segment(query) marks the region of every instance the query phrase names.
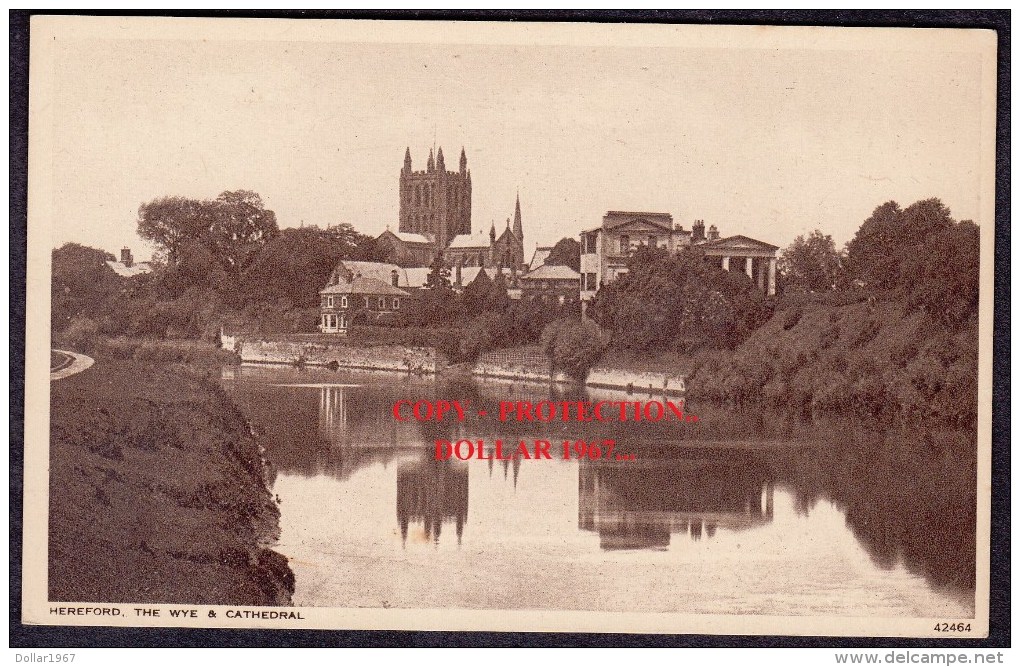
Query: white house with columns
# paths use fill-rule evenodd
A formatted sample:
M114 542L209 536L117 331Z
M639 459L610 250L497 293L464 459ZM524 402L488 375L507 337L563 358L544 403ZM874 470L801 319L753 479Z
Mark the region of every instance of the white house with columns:
M601 285L611 282L626 271L626 260L630 253L640 245L659 247L673 253L695 246L703 251L707 261L716 262L724 270L744 272L766 295L773 296L776 291L776 258L778 246L740 235L722 238L714 224L706 232L704 220L696 220L690 231L674 223L670 213L610 211L603 217L602 226L580 232L581 258L581 276L580 295L583 313Z

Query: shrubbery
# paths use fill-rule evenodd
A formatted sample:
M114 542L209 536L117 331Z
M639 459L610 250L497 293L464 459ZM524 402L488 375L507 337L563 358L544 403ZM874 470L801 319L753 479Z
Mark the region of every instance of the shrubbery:
M589 371L602 355L607 342L598 326L589 320L582 321L562 319L553 322L546 327L541 336L541 346L550 360L554 371L562 371L581 382L585 380Z

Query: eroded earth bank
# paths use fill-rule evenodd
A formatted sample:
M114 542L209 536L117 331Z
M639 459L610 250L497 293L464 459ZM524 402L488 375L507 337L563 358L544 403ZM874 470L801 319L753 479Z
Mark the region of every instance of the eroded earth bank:
M191 369L99 357L91 369L51 384L51 428L49 524L49 592L51 601L256 605L290 605L295 579L285 557L270 549L279 535L279 511L268 489L272 474L244 417L214 381Z

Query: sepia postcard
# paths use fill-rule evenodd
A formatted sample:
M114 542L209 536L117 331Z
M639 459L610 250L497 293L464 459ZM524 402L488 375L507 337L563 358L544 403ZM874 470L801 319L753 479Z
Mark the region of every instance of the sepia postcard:
M983 30L690 25L35 16L31 20L23 623L39 625L980 638L989 633L996 33Z

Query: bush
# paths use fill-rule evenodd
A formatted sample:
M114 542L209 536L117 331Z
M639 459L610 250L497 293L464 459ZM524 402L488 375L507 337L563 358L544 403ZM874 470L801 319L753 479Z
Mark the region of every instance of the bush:
M562 371L579 381L584 381L590 369L600 358L606 346L606 341L597 325L587 320L580 322L566 319L556 321L547 326L541 335L541 344L552 364L554 371Z
M782 326L784 330L788 330L794 327L800 320L803 314L803 310L799 307L791 310L786 313L783 318Z
M94 350L99 339L99 328L97 323L91 319L80 315L73 316L68 326L59 337L60 343L76 351L87 353Z

